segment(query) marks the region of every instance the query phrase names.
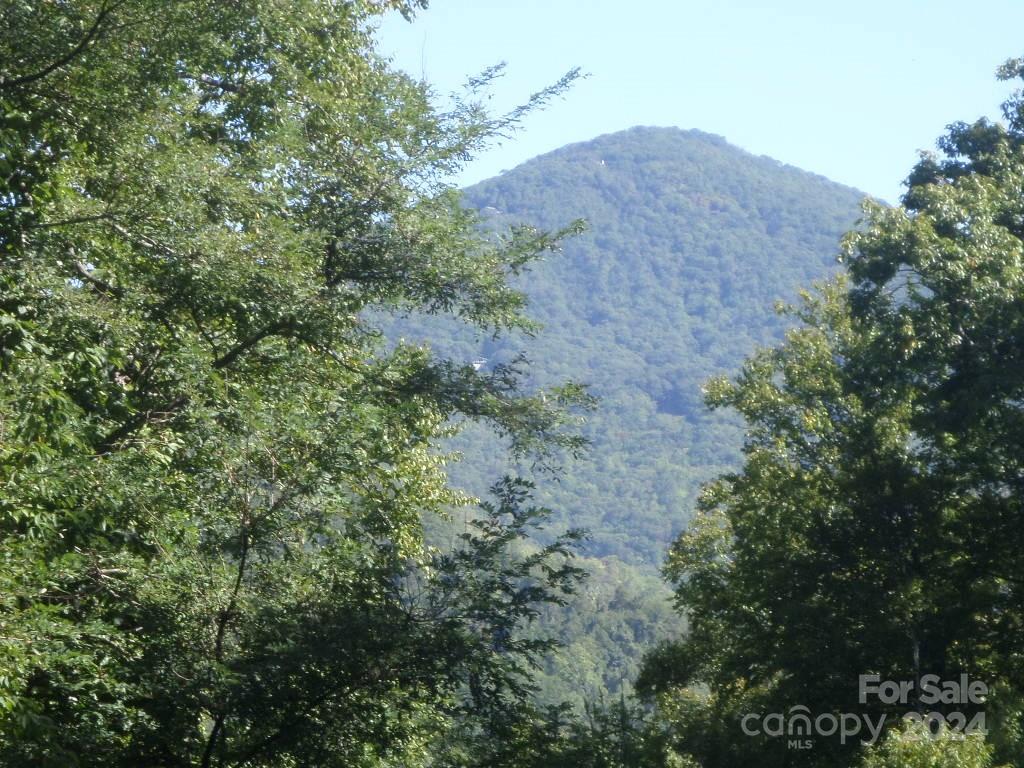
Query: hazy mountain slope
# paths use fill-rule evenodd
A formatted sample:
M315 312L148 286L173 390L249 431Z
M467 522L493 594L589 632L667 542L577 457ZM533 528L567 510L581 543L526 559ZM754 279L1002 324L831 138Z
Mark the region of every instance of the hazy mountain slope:
M589 230L527 276L523 284L531 298L531 314L546 326L536 338L478 342L464 351L498 362L525 348L544 382L570 378L589 382L603 402L586 429L594 444L591 460L578 466L543 499L572 523L592 528L594 555L616 554L626 560L659 563L664 546L685 523L698 483L735 461L741 437L728 419L704 413L700 385L712 374L732 371L755 346L779 339L784 323L772 312L775 300L795 298L797 289L833 271L838 237L855 222L862 194L814 175L744 152L713 135L676 129L636 128L560 149L466 190L466 202L503 222L527 222L552 230L580 216L588 220ZM474 471L473 460L456 474L478 487L488 474Z
M525 276L521 283L531 298L530 314L545 325L535 338L480 339L426 317L397 321L388 334L427 342L458 359L488 358L490 366L526 350L539 384L571 379L588 382L603 401L585 428L594 445L588 460L571 465L559 483L543 482L537 498L555 511L555 527L585 526L593 533L588 555L605 559L592 584L568 610L549 613L544 622L569 644L543 681L549 699L579 689L615 692L621 680L630 680L650 639L679 626L655 572L670 541L686 523L700 482L735 465L743 437L734 419L705 412L699 388L711 374L733 372L756 345L777 341L785 327L772 305L834 271L839 236L857 220L862 193L767 158L753 156L710 134L672 129L636 128L556 150L464 191L467 205L480 210L496 226L523 222L554 230L577 218L586 218L589 230ZM456 442L467 458L452 468L453 479L475 492L483 492L507 468L493 449L493 440L470 430Z

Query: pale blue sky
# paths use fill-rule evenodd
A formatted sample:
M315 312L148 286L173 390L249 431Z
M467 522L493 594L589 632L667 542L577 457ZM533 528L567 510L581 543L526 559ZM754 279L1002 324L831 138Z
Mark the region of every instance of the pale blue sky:
M532 116L514 139L478 158L458 180L469 184L568 143L637 125L676 126L714 132L748 151L773 157L894 202L920 149L930 149L948 122L999 116L999 105L1016 85L996 82L993 70L1008 57L1024 55L1024 0L862 0L853 3L834 0L636 0L632 3L590 0L436 0L410 25L397 16L384 22L379 32L380 47L400 67L427 79L442 93L456 89L468 77L497 62L507 62L507 75L493 88L495 108L511 106L578 65L591 75L543 113Z

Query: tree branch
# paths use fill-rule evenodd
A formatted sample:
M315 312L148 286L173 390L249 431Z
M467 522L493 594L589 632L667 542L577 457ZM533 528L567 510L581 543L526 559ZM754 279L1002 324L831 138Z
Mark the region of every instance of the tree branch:
M104 455L114 451L118 443L157 417L172 415L178 411L188 403L188 397L180 396L173 400L161 410L151 409L139 413L111 432L101 440L95 451L96 455Z
M80 279L90 284L100 293L104 295L116 298L120 298L124 295L120 289L116 288L105 281L93 275L82 262L75 261L75 267Z
M190 401L186 396L178 396L161 409L150 409L137 414L103 438L96 449L96 455L102 455L114 451L118 443L157 417L172 415L177 412ZM294 325L294 320L289 319L272 323L248 337L220 357L213 361L212 366L215 370L220 370L232 364L235 360L262 340Z
M108 5L104 3L91 27L79 43L67 53L39 71L11 80L6 80L0 76L0 89L9 89L23 86L44 78L61 68L65 66L82 53L86 48L99 34L104 21L117 5Z
M205 748L201 763L202 768L210 768L213 752L220 733L223 727L225 717L222 713L214 719L214 723Z
M242 88L235 84L222 79L213 78L207 75L200 75L199 77L193 78L196 82L208 87L218 89L225 92L237 94L241 93Z
M294 325L294 320L282 320L271 323L242 341L213 362L213 368L217 370L224 368L232 364L238 357L267 337L274 335Z
M110 218L110 213L103 213L99 214L78 216L69 219L31 224L26 227L29 229L44 229L68 226L84 223L90 223L105 220Z
M215 646L215 660L220 664L223 660L223 644L228 622L235 610L239 593L247 564L249 549L249 538L246 520L244 514L240 534L240 551L236 575L228 604L219 616Z
M240 551L236 574L228 604L218 617L214 654L215 661L219 664L223 663L224 647L224 640L229 622L235 611L242 582L246 569L249 550L249 538L245 513L243 513L240 535ZM214 724L208 738L201 764L205 768L209 768L216 745L228 713L221 711L214 717Z

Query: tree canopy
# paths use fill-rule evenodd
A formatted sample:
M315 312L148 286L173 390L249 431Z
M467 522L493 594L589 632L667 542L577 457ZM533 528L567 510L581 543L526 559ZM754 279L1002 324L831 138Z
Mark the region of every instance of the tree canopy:
M858 701L858 676L877 673L882 680L918 680L924 674L984 681L993 692L986 706L998 760L1020 761L1021 641L1021 425L1024 382L1020 362L1024 341L1020 299L1024 282L1024 103L1018 95L1005 104L1006 123L953 124L935 154L926 155L912 171L902 207L867 206L864 227L847 235L844 252L849 274L822 286L795 311L801 323L781 345L752 356L734 381L716 380L707 388L709 404L739 410L747 425L744 467L705 487L697 521L674 545L665 566L692 631L684 640L651 656L643 684L675 701L679 687L705 683L710 691L681 733L696 756L720 765L746 765L755 752L761 765L842 765L855 745L822 738L811 752L787 752L785 740L738 738L739 717L746 712L778 712L798 703L816 713L899 714L899 705ZM1001 71L1005 78L1021 76L1024 65L1014 60ZM868 762L882 765L884 751ZM902 711L922 706L912 699Z
M486 72L443 110L427 87L391 70L374 50L370 23L386 10L412 14L423 2L251 0L230 3L80 0L64 3L5 2L0 17L0 762L9 765L409 765L425 759L426 746L463 714L520 706L530 688L528 667L547 644L518 634L542 605L570 593L580 573L568 563L577 532L524 552L519 543L542 518L521 481L506 480L449 552L424 546L420 520L469 501L448 486L437 442L457 416L484 422L508 439L513 452L541 463L582 448L565 407L588 401L579 386L525 394L522 362L482 371L415 346L384 347L369 310L384 307L450 314L492 336L528 326L522 294L508 283L559 238L528 228L485 233L446 181L476 150L567 86L574 73L505 116L488 115L481 92L498 71Z

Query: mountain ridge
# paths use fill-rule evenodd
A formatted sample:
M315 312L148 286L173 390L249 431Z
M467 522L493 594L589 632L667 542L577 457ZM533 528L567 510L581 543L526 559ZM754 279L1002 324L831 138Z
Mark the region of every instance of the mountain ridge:
M426 342L451 359L501 364L527 352L535 385L550 386L571 379L588 383L602 401L582 429L592 443L588 458L571 464L557 483L539 477L536 501L554 511L550 530L581 526L592 533L584 563L595 574L572 604L545 613L538 631L560 637L566 644L540 678L547 702L616 692L637 674L642 653L658 640L679 632L679 618L670 607L670 593L657 573L667 547L688 522L701 483L739 466L743 426L731 414L707 412L700 388L711 375L732 374L756 346L777 343L789 321L773 312L774 302L795 300L799 289L835 273L839 237L858 220L863 193L778 161L746 152L714 134L670 128L638 127L561 147L464 190L464 205L482 213L488 229L523 224L556 231L579 217L588 220L587 232L564 243L563 252L534 265L518 282L530 299L528 314L544 326L534 338L514 333L492 340L430 317L399 320L385 335ZM529 466L510 466L488 434L470 425L452 446L467 458L449 467L453 482L479 496L504 472L531 475Z
M704 142L713 147L724 148L732 152L740 153L754 160L763 161L772 167L796 172L801 175L818 179L832 187L844 188L865 199L871 196L853 186L837 182L822 174L783 161L766 154L752 152L731 142L724 136L694 128L683 128L676 126L638 125L597 135L589 139L571 142L528 159L509 169L504 169L494 176L468 185L465 189L470 190L481 184L499 179L505 175L529 165L580 148L600 147L602 143L616 141L630 134L663 135L673 134Z
M544 372L539 378L544 385L568 378L589 382L605 404L587 428L602 475L620 480L631 468L611 466L608 436L626 438L625 452L644 481L600 483L586 493L566 489L574 485L572 477L543 499L555 509L567 509L566 519L595 531L596 552L658 564L664 547L685 523L699 483L737 460L741 437L728 418L705 412L700 387L709 376L732 372L756 346L777 342L787 322L773 312L775 300L792 301L800 288L835 273L839 236L856 222L863 193L774 160L746 152L712 133L672 128L636 127L556 149L465 190L467 205L490 213L493 225L527 223L552 231L579 217L588 220L588 232L565 243L564 252L537 266L520 284L531 299L530 313L546 327L534 340L485 341L471 352L493 360L506 359L520 342ZM608 506L610 498L656 513L627 515L628 527ZM569 474L588 473L585 461ZM679 472L689 475L685 481L667 477ZM626 526L635 540L621 541ZM652 437L664 450L650 451ZM602 511L586 513L596 503Z

